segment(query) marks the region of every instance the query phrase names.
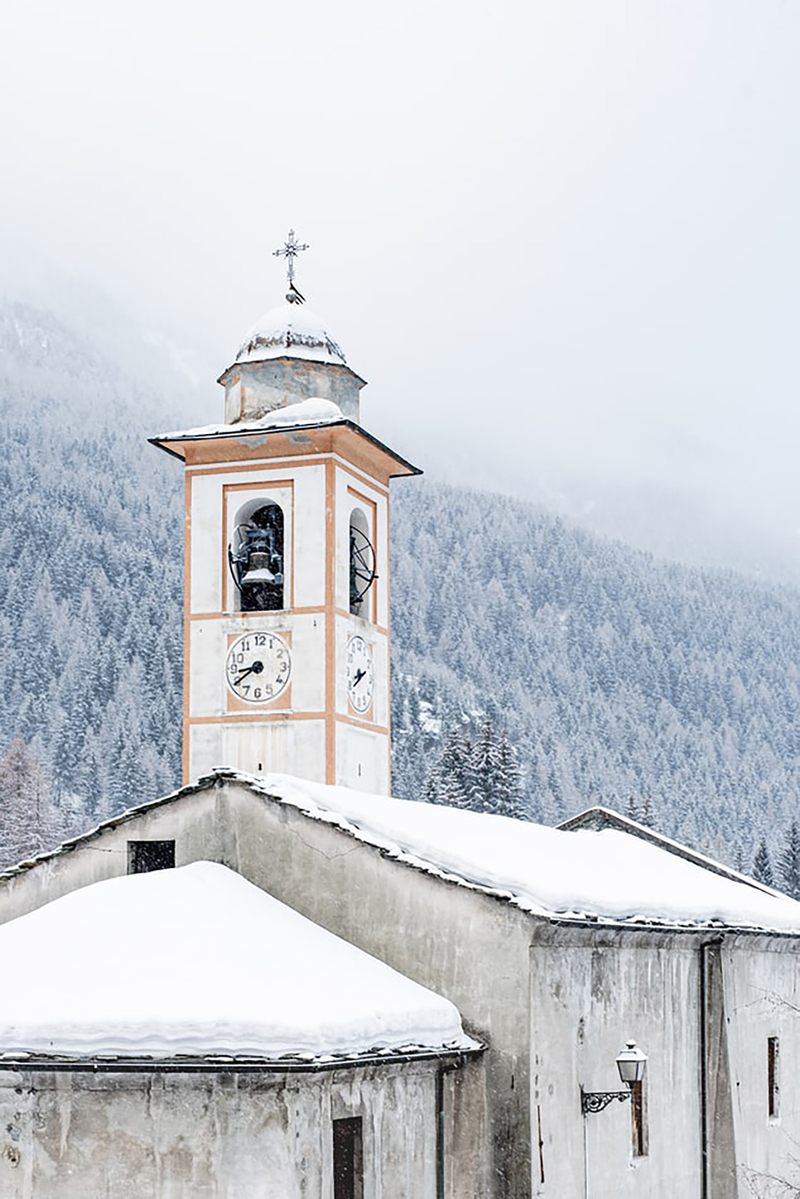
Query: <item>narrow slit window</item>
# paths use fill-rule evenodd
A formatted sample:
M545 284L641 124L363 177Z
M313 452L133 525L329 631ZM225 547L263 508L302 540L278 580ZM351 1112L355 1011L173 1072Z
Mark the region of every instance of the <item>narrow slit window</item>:
M128 874L141 873L174 868L175 864L175 840L128 841Z
M334 1199L363 1199L363 1166L362 1117L352 1117L333 1120L333 1157Z
M643 1157L648 1155L648 1147L646 1099L643 1080L632 1084L631 1091L632 1148L633 1157Z
M780 1055L780 1045L778 1036L773 1036L767 1038L768 1105L768 1114L770 1118L778 1118L780 1109L780 1079L779 1075Z

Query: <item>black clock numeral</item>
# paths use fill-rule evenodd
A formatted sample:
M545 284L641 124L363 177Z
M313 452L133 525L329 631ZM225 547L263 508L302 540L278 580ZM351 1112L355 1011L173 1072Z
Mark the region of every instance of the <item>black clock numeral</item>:
M255 636L255 643L256 647L261 647L265 646L267 642L267 638L266 634L261 633L257 633Z

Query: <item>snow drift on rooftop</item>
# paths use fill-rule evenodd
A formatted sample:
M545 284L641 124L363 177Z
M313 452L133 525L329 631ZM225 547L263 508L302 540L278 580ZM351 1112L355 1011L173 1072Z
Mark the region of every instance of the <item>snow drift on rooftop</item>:
M258 780L245 776L271 794L321 819L342 819L365 840L468 884L505 894L528 911L562 917L694 926L713 924L800 933L800 903L759 886L726 878L634 836L614 829L567 831L493 815L374 795L273 774Z
M161 441L219 434L241 434L275 428L287 428L294 425L305 426L316 424L334 423L345 419L341 409L335 402L319 397L310 397L304 400L271 410L262 417L249 421L241 421L234 424L218 423L160 434L155 440Z
M0 927L0 956L15 969L6 971L0 1008L0 1055L18 1052L86 1056L104 1054L163 1056L220 1054L274 1059L284 1056L355 1056L372 1051L467 1049L476 1045L463 1034L457 1009L449 1002L316 925L222 865L202 862L181 868L115 878L82 888Z

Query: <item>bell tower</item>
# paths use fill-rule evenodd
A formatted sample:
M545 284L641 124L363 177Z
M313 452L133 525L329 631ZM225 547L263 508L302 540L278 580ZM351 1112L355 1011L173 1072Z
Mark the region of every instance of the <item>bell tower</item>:
M284 303L258 321L219 380L225 389L225 423L160 435L149 440L185 463L185 556L183 782L221 765L253 773L280 772L384 794L390 786L389 606L389 487L391 478L421 473L360 426L359 392L365 383L350 367L322 321L308 310L295 284L295 256L305 248L292 232L277 254L287 259L288 288Z

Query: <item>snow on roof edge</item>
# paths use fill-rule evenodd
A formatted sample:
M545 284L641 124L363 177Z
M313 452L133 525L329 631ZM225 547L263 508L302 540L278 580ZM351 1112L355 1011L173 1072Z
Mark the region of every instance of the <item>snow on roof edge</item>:
M44 863L80 847L106 831L134 819L144 813L229 781L236 782L258 795L275 803L291 806L307 818L329 824L362 843L376 848L385 856L443 881L509 904L529 915L555 925L644 931L650 929L663 932L698 933L709 931L800 940L800 931L752 924L735 924L712 918L704 922L680 921L641 916L619 918L581 911L556 911L536 905L510 891L491 887L447 871L427 860L408 853L397 846L359 828L340 814L307 801L305 805L275 793L262 778L230 767L221 766L166 795L131 807L56 847L0 871L0 885ZM741 880L772 897L783 899L788 897L743 876ZM702 861L692 861L700 869L708 869Z
M172 1056L107 1054L89 1055L48 1054L20 1051L0 1052L0 1070L21 1069L76 1070L133 1072L141 1070L206 1072L217 1071L288 1073L319 1072L387 1064L458 1059L477 1056L486 1052L486 1044L465 1033L464 1043L433 1048L413 1045L398 1048L370 1050L358 1053L299 1054L276 1057L209 1053L201 1055L179 1054Z
M639 838L731 881L747 885L775 898L786 898L785 894L721 863L712 858L614 810L597 804L554 826L559 830L572 832L587 829L615 828Z
M730 923L721 918L711 917L704 920L687 920L639 914L623 917L576 909L555 910L508 889L495 887L453 872L411 852L367 829L361 828L333 809L323 807L315 800L277 794L262 777L250 775L242 771L217 769L258 793L275 801L292 806L309 818L330 824L365 844L375 847L385 856L444 881L510 904L529 915L556 925L570 924L575 926L687 932L719 931L800 939L800 929L785 929L753 923ZM755 889L764 891L770 897L786 901L789 897L757 885ZM690 860L690 864L705 870L703 862Z

